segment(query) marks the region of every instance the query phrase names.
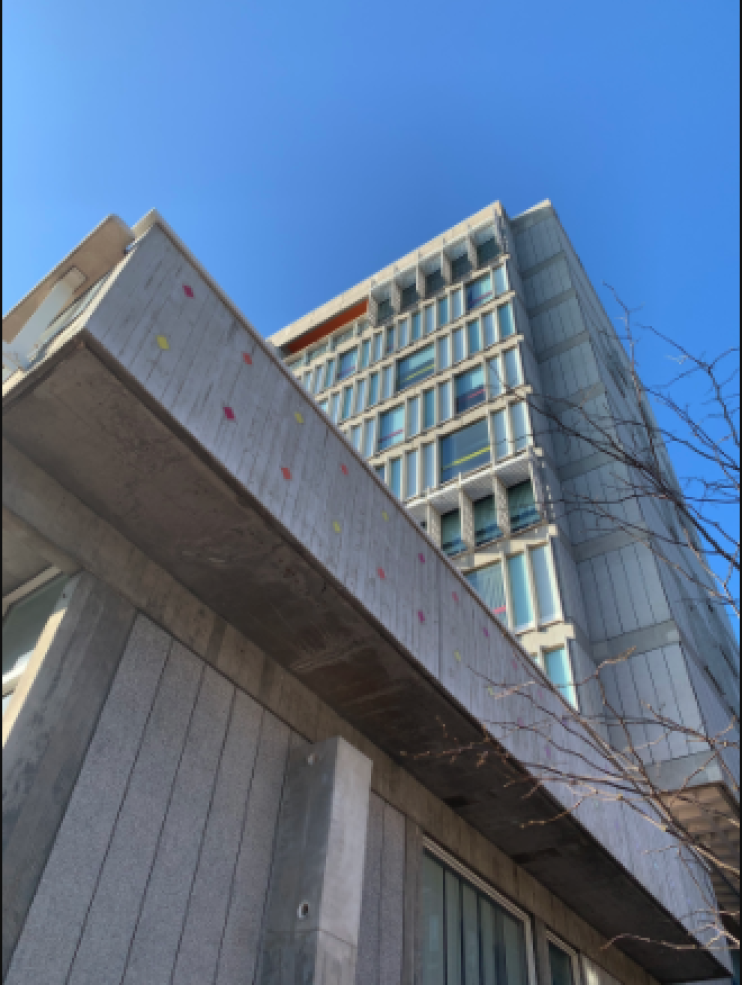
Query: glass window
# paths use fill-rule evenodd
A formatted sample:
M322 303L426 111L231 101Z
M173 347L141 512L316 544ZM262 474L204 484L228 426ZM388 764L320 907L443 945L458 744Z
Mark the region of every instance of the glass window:
M401 348L407 344L408 326L408 320L404 319L398 323L398 347Z
M423 392L423 429L432 428L436 423L435 408L435 390L431 389Z
M485 401L484 371L481 365L457 375L454 380L455 388L455 408L458 415Z
M313 392L316 395L324 389L324 379L326 367L326 364L320 364L315 371L315 376Z
M393 313L392 303L390 298L386 298L379 301L378 305L377 324L381 323L386 319L390 317Z
M507 608L502 566L500 561L483 568L467 573L465 577L486 605L500 621L505 623L507 619Z
M376 474L381 480L381 481L385 482L385 475L386 467L385 463L380 465L376 466L374 470Z
M372 418L366 421L364 437L363 450L364 457L369 458L373 456L375 452L376 418Z
M328 359L324 383L324 388L332 386L335 380L335 368L336 362L334 358Z
M498 356L488 361L488 378L489 396L492 398L499 396L503 393L502 374L500 357Z
M564 951L549 941L548 947L549 953L549 959L552 985L573 985L572 966L572 961L570 956Z
M438 371L442 371L448 369L451 364L451 341L449 336L446 336L438 340Z
M393 382L394 366L386 366L382 372L382 399L387 399L393 395Z
M481 890L426 852L423 863L422 892L422 981L427 985L527 985L526 943L523 923ZM553 985L568 985L560 982Z
M341 346L351 339L353 336L353 329L349 328L333 338L332 343L333 349L337 350Z
M351 375L355 372L357 355L358 352L357 347L341 354L338 358L338 365L337 380L339 381L344 379Z
M452 320L455 320L461 317L463 313L463 293L461 287L453 292L451 297L452 305Z
M383 336L381 332L373 336L372 361L374 363L380 360L382 355Z
M452 414L451 387L450 381L438 385L438 417L439 423L451 418Z
M507 425L506 410L503 409L496 412L493 416L493 425L495 449L495 459L498 461L506 457L509 453L509 447Z
M352 407L353 387L349 386L343 389L342 398L342 402L341 419L344 421L350 416Z
M467 287L467 310L471 310L489 301L493 297L491 273L488 273L484 276L479 278L471 283Z
M418 298L416 284L412 284L402 289L400 303L401 310L406 310L417 302Z
M363 411L365 406L365 400L367 381L364 377L356 383L356 390L355 413L359 413Z
M517 452L524 450L530 443L530 434L528 420L528 416L525 402L522 401L511 405L511 418L514 450Z
M438 328L443 328L443 326L448 324L448 298L446 294L443 297L438 299Z
M421 313L418 311L413 314L411 318L411 342L418 341L421 337L421 332L422 322Z
M505 381L508 388L513 388L522 383L520 362L519 355L517 348L507 350L504 354Z
M389 484L392 491L398 499L402 498L402 458L395 458L390 461L390 477Z
M441 269L440 268L426 276L425 281L425 290L426 296L430 296L446 286L446 282L443 276Z
M498 242L496 238L493 236L477 247L477 261L479 266L496 258L500 251Z
M534 620L534 615L527 569L526 554L519 554L507 559L507 565L512 607L512 624L514 629L520 629L532 624Z
M418 492L418 451L414 449L406 454L406 494L408 498L416 496Z
M2 633L2 679L19 676L29 663L41 635L51 615L68 580L68 576L60 575L30 593L11 606L3 622Z
M418 434L420 430L420 397L414 397L408 401L408 436L412 437Z
M509 290L507 272L505 263L497 267L494 272L495 289L497 296L504 294Z
M461 517L459 509L454 510L441 515L441 548L444 553L451 555L459 553L466 548L461 536Z
M453 336L453 355L454 363L461 361L466 357L464 332L463 328L454 329Z
M322 411L327 414L328 412L329 401L327 398L319 402L319 406Z
M495 320L495 313L492 311L483 314L482 320L484 339L484 346L488 347L494 344L497 340L497 336Z
M385 334L385 354L388 355L394 352L395 346L395 330L393 325L387 328Z
M370 375L369 380L369 384L368 407L372 407L378 402L379 396L379 373L375 372Z
M465 253L461 256L451 260L451 275L453 282L465 276L472 268L467 253Z
M435 329L435 310L433 305L431 304L424 309L424 322L425 334L431 334Z
M340 406L340 395L341 394L337 393L332 396L331 400L330 409L330 416L333 423L338 423L338 418Z
M531 553L531 560L535 586L540 623L550 622L560 617L550 555L550 548L548 544L534 549Z
M352 426L350 433L351 442L353 446L356 450L360 450L361 440L362 427L360 424Z
M328 343L326 342L314 348L308 355L307 359L308 363L314 362L313 361L326 353L328 349Z
M497 312L498 316L499 331L500 339L503 340L515 334L515 328L512 304L510 302L498 308Z
M508 508L511 528L511 532L516 532L539 521L540 517L536 504L531 480L530 479L511 487L507 489Z
M501 536L501 531L498 525L495 499L493 494L473 503L473 507L475 538L475 544L479 546L489 542Z
M304 373L302 379L302 383L305 389L309 390L310 379L312 375L312 371L308 371Z
M441 457L440 470L441 482L445 482L460 474L470 471L488 463L490 459L490 449L487 420L483 419L439 440Z
M361 357L360 368L364 369L368 367L370 362L371 342L370 338L363 341L361 348Z
M482 349L479 319L474 321L469 322L467 326L467 336L469 357L477 353Z
M380 415L379 445L379 450L382 451L399 443L404 440L404 405L400 405Z
M423 458L423 492L436 486L435 478L435 443L431 443L423 446L422 452Z
M397 361L397 392L419 383L434 373L435 369L435 351L433 343Z

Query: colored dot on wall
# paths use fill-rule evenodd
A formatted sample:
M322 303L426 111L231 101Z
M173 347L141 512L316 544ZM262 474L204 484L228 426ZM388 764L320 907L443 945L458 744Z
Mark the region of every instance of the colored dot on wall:
M425 621L425 617L423 612L422 611L418 611L418 618L420 623L424 623Z
M517 723L519 727L524 727L525 723L523 718L519 716L517 719Z
M488 694L492 697L496 696L492 687L488 688Z
M183 284L183 290L186 296L190 298L194 298L194 293L192 288L188 285Z
M511 661L511 665L514 670L518 670L518 664L516 659L512 659Z
M387 512L386 511L382 511L382 519L383 517L384 521L388 521L389 520L389 516Z
M226 419L232 421L236 420L235 414L232 408L228 406L224 406L224 415Z
M289 468L283 467L281 469L283 476L287 481L292 479L291 478L291 473Z
M345 464L341 464L341 470L344 475L348 475L348 469L346 465Z
M156 339L158 345L161 350L169 350L170 346L167 337L163 335L158 335Z
M299 424L303 424L304 420L303 415L299 412L295 412L294 415L295 419Z
M489 638L489 632L487 628L485 627L483 627L483 632L485 637Z
M253 363L252 357L249 353L245 352L243 354L243 361L248 365L252 365Z
M339 522L335 521L333 523L333 528L337 534L341 532L341 526Z
M418 555L419 560L421 563L425 563L425 558L423 554L421 553L419 554Z
M378 576L379 574L380 579L384 580L385 578L385 574L384 569L380 567L380 568L377 569Z
M461 653L457 650L454 651L454 656L457 662L461 662L462 656L461 658Z
M453 593L452 591L452 596L453 600L457 603L459 602L459 598L457 593L454 591Z

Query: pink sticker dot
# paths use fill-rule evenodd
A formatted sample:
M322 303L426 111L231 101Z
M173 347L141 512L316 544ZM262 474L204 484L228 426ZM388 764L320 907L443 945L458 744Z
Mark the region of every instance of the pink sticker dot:
M545 751L547 758L551 758L552 755L551 748L548 744L546 747L545 745Z
M385 578L385 573L383 568L378 568L377 570L378 576L379 574L380 579L384 580Z
M253 363L252 357L249 353L245 352L243 354L243 359L244 363L248 365L252 365Z
M517 719L517 723L519 727L524 727L525 723L523 718L519 716Z
M487 628L485 627L483 627L483 632L485 637L489 638L489 632Z
M194 293L192 288L188 285L183 284L183 290L186 296L190 298L194 298Z
M418 618L420 623L424 623L425 621L425 617L423 612L422 611L418 611Z
M459 597L457 593L453 591L452 596L453 600L457 603L459 602Z
M418 556L419 560L421 563L425 563L425 558L423 554L421 552Z
M282 473L284 478L288 481L292 478L290 469L282 466L281 471Z
M516 659L512 659L511 661L511 665L514 671L518 669L518 664Z
M224 414L226 419L232 421L236 420L235 414L232 408L228 406L224 406Z
M341 470L344 475L348 475L348 469L346 465L345 464L341 464Z

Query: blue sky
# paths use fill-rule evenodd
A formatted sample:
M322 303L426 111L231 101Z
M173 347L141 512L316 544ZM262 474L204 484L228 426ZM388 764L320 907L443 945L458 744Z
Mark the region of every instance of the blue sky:
M269 334L493 200L501 199L511 215L551 197L595 285L610 280L629 303L645 305L642 317L695 350L720 351L736 339L739 321L739 189L738 4L731 0L609 0L520 0L516 3L340 3L207 3L131 0L125 4L12 0L4 10L4 307L5 311L110 211L131 223L156 206L263 334ZM665 373L665 352L650 342L645 347L647 372Z

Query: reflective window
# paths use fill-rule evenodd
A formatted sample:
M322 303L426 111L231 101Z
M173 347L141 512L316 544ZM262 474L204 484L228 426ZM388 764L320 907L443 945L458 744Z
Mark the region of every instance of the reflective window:
M383 335L379 333L373 336L372 362L376 362L380 360L382 355Z
M426 429L434 426L436 422L435 407L435 390L431 389L423 392L423 428Z
M390 461L390 471L389 485L393 493L398 499L402 498L402 458L395 458Z
M335 380L335 359L333 358L327 361L325 378L323 382L323 389L332 385Z
M423 492L436 486L435 476L435 443L431 443L423 446L422 452L423 458Z
M361 348L361 357L360 368L363 369L367 368L370 362L371 342L370 338L363 341Z
M417 384L435 372L435 351L433 343L397 361L397 392Z
M530 479L507 489L507 494L510 523L512 532L516 532L539 521L540 517L536 504L531 480Z
M341 419L345 420L350 416L352 408L353 386L349 386L343 389L342 400Z
M357 347L341 354L338 358L338 364L337 381L342 380L353 374L356 369L356 363L358 352Z
M474 502L473 507L475 538L475 544L479 546L489 542L501 536L501 531L498 525L495 499L493 494Z
M506 293L509 289L506 265L504 264L496 268L494 272L495 288L496 293L498 296Z
M412 450L406 454L406 494L407 498L416 496L418 493L418 460L419 456L417 450Z
M464 332L463 328L454 329L453 336L453 354L454 362L462 361L466 356Z
M416 396L409 400L408 405L408 436L412 437L418 434L420 430L420 397Z
M382 371L382 399L387 399L392 396L393 392L394 366L386 366Z
M540 622L544 623L552 621L559 617L559 609L552 568L549 545L544 545L531 551L531 558Z
M570 955L549 940L548 950L552 985L573 985L572 961Z
M365 378L361 378L356 385L356 390L355 413L359 413L363 411L365 406L365 400L367 381Z
M338 418L340 406L340 394L337 393L332 396L331 400L330 409L330 416L333 423L338 423Z
M383 413L380 417L379 442L379 450L382 451L404 440L404 404Z
M526 554L519 554L507 559L507 566L512 606L512 624L514 629L520 629L532 624L534 620L534 614L527 569Z
M421 337L422 319L420 312L415 312L411 318L411 342L418 341Z
M484 372L480 365L455 377L454 383L455 387L455 408L458 415L481 403L485 400Z
M451 341L449 336L446 336L438 340L438 371L442 371L448 369L451 364Z
M433 305L431 304L424 309L424 326L425 334L431 334L435 329L435 310Z
M439 328L445 326L449 321L449 304L448 297L444 296L438 300L437 307L437 327Z
M507 623L507 605L502 566L500 561L483 568L464 574L467 580L493 614L503 623Z
M530 444L530 433L526 403L522 401L511 405L511 418L513 441L514 449L516 453L525 449Z
M461 317L463 313L463 293L461 287L453 292L451 297L452 307L452 320L455 320Z
M376 422L376 418L371 418L370 420L366 421L363 445L363 451L364 457L369 458L373 456L375 452L375 444Z
M386 329L385 336L385 354L388 355L394 351L395 347L395 331L394 326L390 326Z
M458 554L466 548L461 536L461 518L460 511L457 509L441 515L441 550L448 555Z
M351 339L353 336L353 329L349 328L333 338L332 343L333 349L337 350L341 346Z
M499 461L504 458L509 454L509 447L507 425L506 410L503 409L496 412L492 417L493 423L495 454L495 459Z
M404 319L398 323L398 347L400 348L404 347L407 343L408 327L408 323L407 319Z
M501 362L499 355L488 361L488 377L489 397L492 398L499 396L503 393Z
M499 331L500 339L503 340L515 334L515 327L512 304L510 302L498 308L497 312L498 316Z
M377 371L369 376L369 385L368 406L371 407L377 403L379 398L379 375Z
M53 612L68 579L67 575L59 575L27 595L11 606L3 622L2 633L2 675L4 680L18 677L29 663L41 635L49 619Z
M469 357L479 352L482 347L481 343L480 324L478 319L467 324L467 335L468 349Z
M360 424L352 427L350 433L350 437L352 445L355 449L360 451L361 441L362 427Z
M492 278L490 273L474 281L467 286L467 310L471 310L487 302L493 297L492 282Z
M386 467L384 463L375 467L374 470L377 476L383 481L385 481L385 477Z
M422 981L427 985L527 985L526 942L523 923L489 896L427 852L423 861L422 896ZM568 985L560 982L553 985Z
M490 462L490 449L487 420L483 419L441 439L440 444L440 474L442 484L458 475L473 470Z
M319 406L321 410L325 413L328 413L329 400L327 398L319 402Z
M522 383L521 368L519 354L517 348L507 350L504 354L505 380L508 388L514 388Z
M438 385L438 417L439 423L447 420L451 418L452 414L451 385L450 381Z

